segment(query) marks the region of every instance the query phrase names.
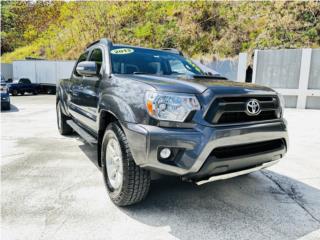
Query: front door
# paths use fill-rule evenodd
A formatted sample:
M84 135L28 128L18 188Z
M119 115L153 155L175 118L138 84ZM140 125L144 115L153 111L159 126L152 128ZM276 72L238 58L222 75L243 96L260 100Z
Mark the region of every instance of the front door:
M82 106L85 112L86 120L86 125L93 131L97 132L97 126L96 122L97 118L98 103L99 95L99 86L101 82L103 74L103 69L100 68L103 66L103 48L97 47L91 51L88 61L96 62L98 70L97 71L99 74L96 76L83 76L83 84L81 92L83 101Z
M76 70L76 68L79 63L87 60L89 54L88 50L80 56L74 68L72 75L70 79L70 82L67 93L68 95L68 107L71 115L78 121L83 124L85 121L85 111L82 105L83 100L81 100L82 94L81 94L83 87L83 76L79 75Z

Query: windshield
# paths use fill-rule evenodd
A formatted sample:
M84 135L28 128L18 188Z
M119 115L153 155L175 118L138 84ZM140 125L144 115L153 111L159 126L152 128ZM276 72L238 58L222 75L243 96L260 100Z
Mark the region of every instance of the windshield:
M168 75L204 75L200 68L196 65L190 60L183 57L177 54L169 52L157 50L139 48L131 47L122 47L114 46L110 51L112 66L112 72L118 74L145 74Z

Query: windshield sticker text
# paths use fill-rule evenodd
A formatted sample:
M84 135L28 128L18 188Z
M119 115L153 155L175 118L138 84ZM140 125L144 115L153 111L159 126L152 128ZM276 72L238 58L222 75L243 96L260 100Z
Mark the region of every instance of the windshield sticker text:
M118 48L120 49L115 49L111 50L111 54L129 54L134 52L134 50L130 48Z

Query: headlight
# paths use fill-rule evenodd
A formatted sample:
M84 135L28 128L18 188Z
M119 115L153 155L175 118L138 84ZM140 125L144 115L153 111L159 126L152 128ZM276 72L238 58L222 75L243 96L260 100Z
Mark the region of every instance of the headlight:
M2 93L7 93L8 92L8 88L5 86L1 86L0 91Z
M200 105L197 99L194 95L183 94L164 92L150 92L152 91L146 93L146 107L149 115L159 120L182 122L185 120L192 111L200 109Z

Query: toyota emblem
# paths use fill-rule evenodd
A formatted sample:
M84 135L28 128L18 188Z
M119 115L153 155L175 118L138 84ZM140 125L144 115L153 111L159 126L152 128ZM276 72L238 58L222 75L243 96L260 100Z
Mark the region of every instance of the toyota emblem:
M246 113L251 116L258 115L261 111L260 104L258 100L254 99L251 99L247 102L246 107Z

